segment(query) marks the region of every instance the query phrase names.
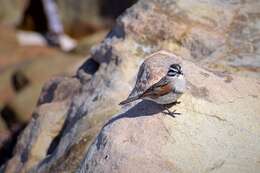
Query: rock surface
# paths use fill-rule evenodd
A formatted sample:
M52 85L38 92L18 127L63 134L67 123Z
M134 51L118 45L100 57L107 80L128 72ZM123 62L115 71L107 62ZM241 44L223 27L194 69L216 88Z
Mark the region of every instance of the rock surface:
M172 111L175 110L181 114L174 118L164 113L162 107L150 101L138 101L131 105L126 106L121 112L108 121L90 148L78 172L150 172L209 172L213 171L222 172L258 172L260 168L259 160L260 156L260 130L259 125L260 119L259 115L260 109L259 105L260 89L259 81L255 80L238 77L231 75L232 82L226 81L226 78L220 77L195 65L189 61L182 60L183 66L188 84L187 92L180 98L181 104L172 107ZM150 61L145 64L146 68L141 69L143 75L139 78L145 82L146 80L156 82L150 79L151 74L156 75L151 79L161 78L165 73L157 73L164 70L159 63L156 68L152 63L159 59L161 63L171 64L170 60L159 55L155 54ZM153 70L148 69L152 64ZM247 87L249 81L251 86Z
M21 18L20 18L24 8L26 6L27 0L13 0L7 1L5 0L1 0L0 3L1 4L0 9L0 21L4 23L13 24L18 24L18 23Z
M52 75L68 75L75 74L76 70L82 62L83 58L76 54L66 54L57 50L45 47L35 46L22 46L17 43L16 36L16 32L14 28L1 24L0 25L0 102L0 156L1 154L0 165L4 163L5 160L12 156L12 149L14 146L20 130L29 122L41 91L42 86Z
M15 149L13 158L2 168L6 172L131 172L232 172L259 172L260 144L259 96L260 86L257 62L259 61L259 23L255 22L259 19L258 7L260 3L256 0L248 1L198 1L141 0L117 20L117 24L103 42L92 49L92 53L78 71L76 76L69 78L55 78L45 85L34 113L34 118L20 137ZM174 118L161 114L161 108L150 102L138 102L125 107L121 110L118 103L127 97L135 82L138 69L145 57L161 49L165 49L181 57L189 83L188 91L181 98L181 104L173 108L183 114ZM250 64L246 63L248 59L252 60Z

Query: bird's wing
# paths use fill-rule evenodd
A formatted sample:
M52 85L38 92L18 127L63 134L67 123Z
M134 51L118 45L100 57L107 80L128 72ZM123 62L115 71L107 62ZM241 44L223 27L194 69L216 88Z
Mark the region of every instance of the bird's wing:
M123 105L134 101L139 99L141 97L138 95L136 96L127 98L127 99L119 103L119 105Z
M119 103L119 105L123 105L145 97L156 98L160 96L164 95L170 92L171 92L172 88L170 85L170 81L165 77L164 76L161 80L154 84L144 92L143 93L133 97L130 97L123 101Z
M163 77L160 81L156 83L146 90L140 97L140 98L147 97L156 98L160 96L162 96L170 92L171 92L172 88L170 84L170 81L165 77Z

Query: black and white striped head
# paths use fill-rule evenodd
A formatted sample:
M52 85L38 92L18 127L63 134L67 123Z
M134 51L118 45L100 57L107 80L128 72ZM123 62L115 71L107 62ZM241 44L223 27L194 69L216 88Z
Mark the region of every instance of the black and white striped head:
M167 76L172 77L176 76L183 75L181 67L179 64L172 64L172 66L171 64L167 73Z

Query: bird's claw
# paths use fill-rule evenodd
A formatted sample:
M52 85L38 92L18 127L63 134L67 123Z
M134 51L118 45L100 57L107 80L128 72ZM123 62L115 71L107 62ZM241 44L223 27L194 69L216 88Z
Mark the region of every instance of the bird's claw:
M178 115L182 114L175 111L177 110L171 111L169 109L165 109L168 111L166 112L162 112L165 114L167 114L175 118L176 116L174 115Z

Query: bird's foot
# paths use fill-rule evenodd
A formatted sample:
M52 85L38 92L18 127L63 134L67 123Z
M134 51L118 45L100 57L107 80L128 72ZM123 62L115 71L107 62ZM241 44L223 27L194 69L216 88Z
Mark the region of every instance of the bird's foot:
M178 115L182 114L175 111L177 110L171 111L167 108L164 109L168 111L166 112L163 111L163 113L171 116L174 118L177 117L174 115Z
M175 111L177 110L171 111L168 109L173 106L182 103L179 101L175 101L175 102L168 104L163 105L164 110L168 111L166 112L162 112L165 114L167 114L173 117L175 117L175 115L179 115L182 114Z

